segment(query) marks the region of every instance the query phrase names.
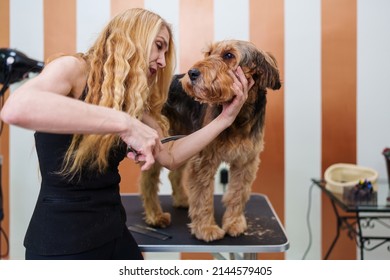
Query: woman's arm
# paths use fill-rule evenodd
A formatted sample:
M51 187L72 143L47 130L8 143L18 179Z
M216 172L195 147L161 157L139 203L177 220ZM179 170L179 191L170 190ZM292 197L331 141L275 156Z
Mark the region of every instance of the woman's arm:
M126 113L101 106L88 104L78 99L86 85L87 74L85 62L75 57L66 56L57 59L45 66L44 70L36 77L31 79L11 93L1 112L1 117L6 123L33 130L52 133L87 134L118 134L126 142L142 154L141 159L146 162L142 169L148 169L154 162L153 152L155 148L160 149L159 135L156 131Z
M87 104L76 99L81 95L86 83L85 63L74 57L61 57L46 66L42 72L36 77L31 79L11 93L1 112L2 119L7 123L29 129L46 132L61 133L101 133L118 132L122 130L124 122L123 117L109 109ZM110 123L111 119L117 120Z

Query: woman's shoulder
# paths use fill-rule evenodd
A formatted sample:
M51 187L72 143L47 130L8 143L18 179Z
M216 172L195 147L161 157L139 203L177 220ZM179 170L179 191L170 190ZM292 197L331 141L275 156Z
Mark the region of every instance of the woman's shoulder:
M47 65L53 66L64 67L67 69L77 69L81 71L86 71L87 67L87 63L86 62L81 56L75 55L62 55L52 58L48 59Z
M61 81L67 81L70 85L71 90L70 95L79 98L84 90L86 84L88 72L87 62L81 57L70 55L63 55L53 59L45 66L44 71L47 70L52 80Z

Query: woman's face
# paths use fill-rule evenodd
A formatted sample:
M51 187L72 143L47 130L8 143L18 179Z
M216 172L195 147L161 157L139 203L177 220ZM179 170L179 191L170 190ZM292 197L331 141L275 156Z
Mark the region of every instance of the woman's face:
M163 26L160 31L157 35L152 46L150 57L149 66L149 70L148 77L149 81L153 81L157 72L158 68L163 68L166 66L165 55L169 47L169 42L170 36L168 31L166 27L164 26Z

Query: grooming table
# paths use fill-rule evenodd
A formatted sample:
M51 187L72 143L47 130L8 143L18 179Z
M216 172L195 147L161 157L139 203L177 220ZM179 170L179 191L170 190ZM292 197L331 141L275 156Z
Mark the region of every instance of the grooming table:
M172 200L170 195L161 195L159 196L164 212L169 212L171 215L171 225L166 228L146 229L147 226L143 219L143 208L141 200L138 194L122 194L122 201L126 211L127 219L127 225L132 229L131 232L142 252L206 252L211 253L216 257L221 256L220 253L243 254L243 259L256 259L257 253L278 252L286 251L289 247L289 243L284 229L280 221L267 197L261 194L252 194L246 206L246 210L245 215L247 219L248 227L247 231L239 237L231 237L227 235L221 240L206 242L197 239L191 235L188 226L190 222L187 209L172 207ZM223 195L214 195L214 204L216 221L220 225L224 209L221 200Z

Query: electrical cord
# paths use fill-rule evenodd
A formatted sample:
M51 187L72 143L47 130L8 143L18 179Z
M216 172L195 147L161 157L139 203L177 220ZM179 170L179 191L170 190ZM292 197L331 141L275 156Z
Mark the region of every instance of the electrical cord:
M4 97L4 95L1 95L0 98L0 111L3 107ZM0 136L1 136L3 129L3 125L4 123L2 119L0 121Z
M225 167L223 167L220 171L219 176L220 174L220 183L221 183L223 187L223 191L225 194L226 190L226 187L229 181L229 172L227 168Z
M307 211L306 220L309 236L309 243L303 255L302 260L305 260L307 255L310 250L312 243L312 232L310 222L311 203L311 202L313 186L316 184L312 183L309 189L308 207Z
M1 259L8 256L9 252L9 240L7 235L4 229L2 228L1 223L4 214L3 212L2 205L3 207L2 201L0 201L1 207L0 212L1 210L0 225L0 259ZM0 199L2 199L2 157L0 154L1 159L0 160ZM3 255L2 252L2 236L4 236L6 247L6 251ZM0 100L0 110L3 106L3 102L4 100L3 97L5 96L1 95ZM0 128L0 136L1 136L3 129L3 122L1 119Z
M9 242L8 237L6 233L1 226L0 224L0 236L3 235L5 240L6 246L6 252L4 254L0 255L0 259L1 259L8 256L9 252ZM0 248L1 250L1 246L0 244ZM0 239L1 241L1 237Z

